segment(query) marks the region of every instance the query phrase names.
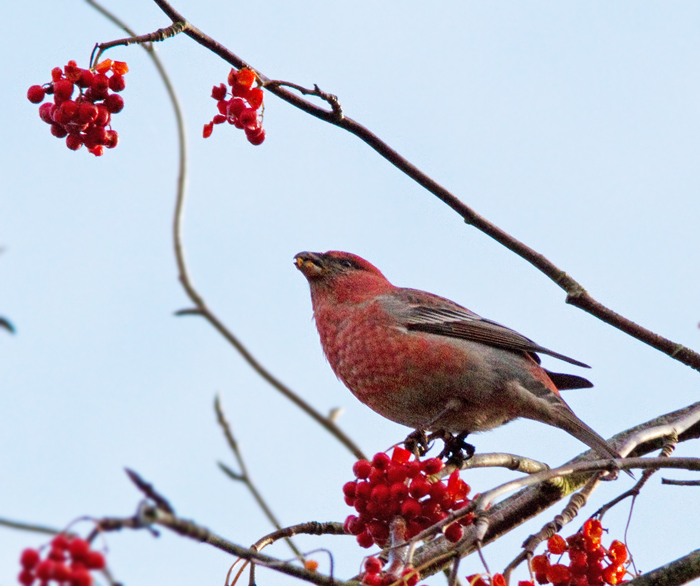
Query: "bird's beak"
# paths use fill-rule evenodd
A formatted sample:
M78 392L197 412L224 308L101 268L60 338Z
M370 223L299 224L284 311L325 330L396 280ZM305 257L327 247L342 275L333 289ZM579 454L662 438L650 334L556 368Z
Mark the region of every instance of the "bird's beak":
M308 278L312 278L320 276L324 271L324 267L319 255L317 253L309 252L301 252L294 256L294 262L298 269Z

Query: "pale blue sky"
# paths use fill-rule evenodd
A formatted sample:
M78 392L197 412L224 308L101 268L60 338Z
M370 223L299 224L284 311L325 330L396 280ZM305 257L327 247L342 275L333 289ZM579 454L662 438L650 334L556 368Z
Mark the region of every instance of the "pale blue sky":
M172 317L188 303L176 279L170 229L174 197L176 150L173 116L155 69L139 47L112 50L109 57L129 62L125 110L113 119L122 143L100 159L69 151L49 133L24 95L28 86L48 81L50 69L75 58L84 67L94 43L123 36L84 2L13 2L4 7L0 101L5 114L0 169L3 179L0 207L0 314L14 321L17 336L0 333L0 516L61 527L79 516L130 515L140 498L121 470L133 467L171 499L178 513L245 545L271 530L245 490L220 474L216 460L234 464L214 419L212 399L219 392L254 477L284 524L344 519L348 513L340 486L351 477L352 456L253 373L215 331L201 319ZM338 94L346 114L364 124L480 213L556 262L611 308L680 343L699 349L700 164L700 5L693 2L268 2L242 3L180 1L175 6L196 25L270 76ZM342 405L340 424L369 454L385 449L408 433L360 405L333 375L320 351L305 281L291 263L299 250L349 249L373 262L395 283L444 295L543 344L592 365L593 390L568 392L566 399L579 416L605 437L698 399L698 374L564 303L564 294L537 271L471 227L353 137L266 96L264 146L252 147L236 129L220 127L205 141L200 130L216 111L210 87L225 80L229 67L183 35L158 47L182 99L190 138L190 195L184 234L193 281L215 312L271 371L323 412ZM124 532L106 536L114 576L126 584L221 584L232 560L210 548L168 535ZM697 548L698 499L692 488L661 487L656 476L637 502L628 542L639 568L648 570ZM472 439L479 451L512 451L557 465L584 449L564 432L532 422L518 422ZM14 583L20 549L44 542L43 537L0 529L0 585ZM364 554L349 537L299 539L302 548L331 547L339 577L351 576ZM140 33L169 24L152 2L125 0L106 4ZM501 570L517 553L521 541L562 509L557 507L484 551L493 570ZM512 473L476 471L464 477L478 491L513 477ZM597 492L587 514L631 485L625 476ZM628 507L620 506L605 519L612 537L622 538ZM289 580L262 572L258 584L288 584ZM475 557L461 565L461 574L481 571ZM676 453L696 456L698 443L680 446ZM545 357L547 367L578 371ZM288 557L282 544L269 553Z

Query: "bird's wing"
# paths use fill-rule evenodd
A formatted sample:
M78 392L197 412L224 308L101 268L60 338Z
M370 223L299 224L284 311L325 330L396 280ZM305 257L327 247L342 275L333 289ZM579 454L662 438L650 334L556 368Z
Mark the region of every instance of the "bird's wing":
M481 317L477 314L447 299L422 291L411 289L398 289L391 294L382 297L382 302L388 312L394 315L408 330L419 331L477 342L503 349L530 353L539 364L539 359L534 353L543 353L581 367L590 368L586 364L543 347L511 329Z

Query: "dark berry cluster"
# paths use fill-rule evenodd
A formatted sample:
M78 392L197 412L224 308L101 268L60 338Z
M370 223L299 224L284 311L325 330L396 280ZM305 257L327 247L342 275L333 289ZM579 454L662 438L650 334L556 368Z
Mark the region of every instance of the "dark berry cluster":
M53 581L62 586L89 586L93 584L92 570L100 570L105 568L105 557L98 551L92 550L89 543L82 539L59 534L51 541L46 558L42 560L40 551L36 549L26 549L21 553L20 562L22 569L18 577L18 582L24 586L30 586L38 579L40 586L47 586Z
M382 570L383 566L382 561L375 557L370 557L365 560L362 576L362 583L371 586L388 586L398 583L402 586L416 586L419 579L419 575L412 567L405 567L400 576Z
M625 582L624 578L627 573L625 566L629 556L627 548L622 542L615 540L607 550L601 544L601 537L604 531L599 520L589 519L585 523L581 531L565 539L556 534L548 540L547 553L532 557L531 566L538 584L553 584L557 586L599 586L620 584ZM568 553L569 565L561 563L561 559L556 564L551 563L550 556L562 556Z
M106 59L91 69L78 68L76 61L70 61L63 69L56 67L51 71L52 81L42 86L38 85L31 86L26 94L29 101L36 104L41 103L47 95L53 95L53 102L43 103L39 109L39 116L45 122L51 125L51 133L58 138L66 138L66 146L72 150L79 150L84 144L88 151L96 156L101 156L105 148L114 148L118 142L118 133L111 129L111 116L121 111L124 106L124 100L119 94L125 87L124 74L128 72L127 63ZM74 98L76 87L79 93Z
M212 88L212 97L216 100L219 113L208 123L204 125L203 133L204 139L212 135L214 125L226 122L240 129L244 130L248 141L254 145L260 145L265 139L266 134L262 126L262 119L261 108L263 104L263 90L259 87L252 87L258 80L257 75L252 70L245 68L238 71L231 69L228 78L228 84L231 88L230 94L226 85L222 83Z
M343 488L346 503L356 509L358 516L350 515L345 522L345 532L356 536L360 546L367 548L375 544L383 547L387 545L391 522L399 516L405 521L404 539L410 539L422 531L445 518L450 510L460 509L468 504L469 486L460 479L458 471L454 471L445 481L435 479L434 475L441 471L445 464L439 459L411 460L411 452L396 446L391 457L384 453L377 453L372 461L360 460L354 464L353 471L357 480L346 483ZM452 542L458 541L463 535L463 526L472 522L473 516L467 516L445 527L445 537Z

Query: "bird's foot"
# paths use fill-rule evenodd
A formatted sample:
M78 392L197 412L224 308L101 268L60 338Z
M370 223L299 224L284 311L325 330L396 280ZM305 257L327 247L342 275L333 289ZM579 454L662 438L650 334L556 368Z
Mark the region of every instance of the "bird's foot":
M438 457L445 460L446 465L452 465L459 469L461 469L463 463L474 455L475 451L475 447L464 440L468 437L468 432L463 432L455 436L447 432L443 431L440 437L444 442L444 446L443 450Z
M429 438L424 430L417 429L406 437L404 441L404 447L418 458L422 456L428 451L430 442Z

